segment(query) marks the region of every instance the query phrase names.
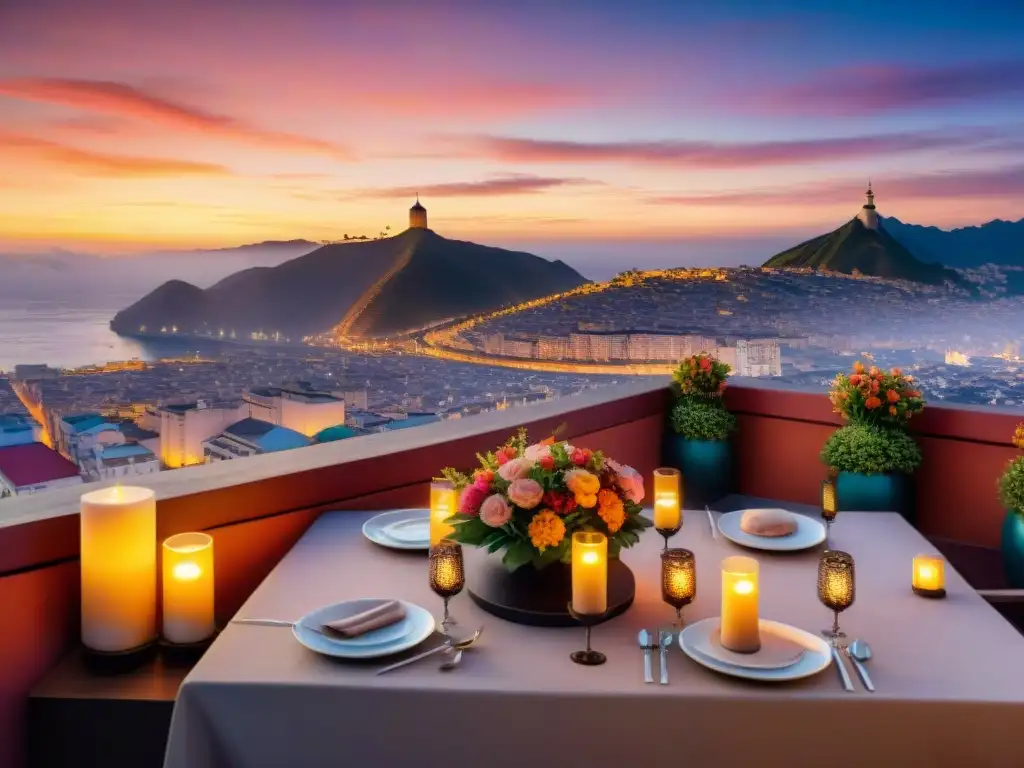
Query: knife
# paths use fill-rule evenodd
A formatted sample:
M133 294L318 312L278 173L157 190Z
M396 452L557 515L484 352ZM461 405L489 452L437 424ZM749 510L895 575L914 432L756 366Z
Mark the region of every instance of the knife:
M381 675L400 668L448 649L452 647L452 641L448 640L434 648L380 669L375 672L375 675Z
M710 509L706 504L705 509L709 520L712 538L717 541L717 526L713 514Z
M847 649L846 654L857 671L866 690L874 693L875 689L866 668L862 662Z
M855 690L851 679L842 659L841 655L836 647L832 646L831 651L833 659L839 672L843 687L846 692L852 692Z

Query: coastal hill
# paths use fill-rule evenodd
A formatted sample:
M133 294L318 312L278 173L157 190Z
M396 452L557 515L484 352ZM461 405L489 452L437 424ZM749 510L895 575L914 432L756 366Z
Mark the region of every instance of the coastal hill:
M882 221L887 231L895 238L921 258L958 268L974 268L986 263L1020 267L1024 265L1024 218L1017 221L994 220L978 226L969 226L948 230L902 222L897 218L885 217Z
M959 278L955 271L933 263L925 263L914 256L907 248L888 233L877 215L873 200L874 196L870 185L867 194L868 201L857 216L836 230L809 240L774 256L765 263L764 267L821 269L848 274L858 273L870 276L928 284L957 283Z
M255 267L234 273L205 290L181 281L169 281L116 315L110 325L114 331L124 335L150 334L175 328L179 334L218 334L220 330L235 331L239 338L257 332L295 337L324 332L340 325L342 333L353 338L375 338L415 329L443 319L471 314L573 288L588 281L561 261L550 262L535 255L447 239L424 227L415 226L392 238L327 245L274 267Z

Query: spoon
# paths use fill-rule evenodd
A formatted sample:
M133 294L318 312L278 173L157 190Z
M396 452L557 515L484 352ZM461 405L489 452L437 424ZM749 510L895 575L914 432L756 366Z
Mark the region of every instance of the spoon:
M660 676L660 685L668 685L667 651L671 644L673 637L673 632L666 630L660 630L659 635Z
M449 671L455 669L461 662L463 655L463 650L461 649L455 650L454 648L450 648L446 653L453 654L451 658L442 663L439 668L442 671Z
M644 683L654 683L651 667L651 653L652 647L650 634L646 629L642 629L638 634L638 642L644 653Z
M866 668L863 662L866 662L873 657L870 647L867 642L856 638L847 651L864 685L865 689L870 692L874 692L874 687Z
M484 631L482 626L468 637L458 641L454 641L449 637L444 643L429 650L380 669L374 674L379 675L384 674L440 652L454 650L459 651L464 650L474 644Z

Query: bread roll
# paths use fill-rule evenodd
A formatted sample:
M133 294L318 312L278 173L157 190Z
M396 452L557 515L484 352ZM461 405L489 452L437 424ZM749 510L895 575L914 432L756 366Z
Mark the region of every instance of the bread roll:
M751 535L769 537L780 537L790 535L797 530L797 522L793 514L781 509L756 509L745 511L742 516L740 526L742 531Z

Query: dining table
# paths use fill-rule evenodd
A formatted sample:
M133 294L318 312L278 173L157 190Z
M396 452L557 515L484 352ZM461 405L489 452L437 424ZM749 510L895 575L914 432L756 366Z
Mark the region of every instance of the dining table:
M636 576L635 600L624 614L592 628L593 646L608 657L603 666L574 665L569 655L583 646L584 629L517 625L484 612L465 590L450 602L459 631L485 630L455 671L441 672L436 655L381 676L374 673L391 659L348 661L321 656L302 646L287 627L228 623L183 682L176 699L164 768L313 768L341 766L661 766L1011 766L1024 759L1024 638L951 567L946 568L946 598L929 600L911 591L912 557L934 549L900 514L885 512L841 512L832 527L829 546L853 554L856 568L856 601L840 616L843 631L870 644L873 656L867 663L876 691L866 692L851 666L855 691L845 692L834 664L810 678L782 683L753 682L718 673L693 662L674 642L667 653L669 685L645 683L637 632L671 626L676 612L661 600L660 575L661 537L651 529L620 555ZM338 511L322 513L247 600L236 615L293 621L320 607L355 598L390 598L412 602L440 615L442 602L429 588L426 554L381 548L362 536L362 523L379 512ZM805 551L782 553L745 549L713 532L707 511L689 509L670 544L696 553L696 599L682 611L685 625L721 614L721 560L742 553L759 560L760 616L818 634L832 625L833 613L818 601L815 575L823 544ZM714 517L731 510L775 506L814 516L812 507L733 495L715 506Z

